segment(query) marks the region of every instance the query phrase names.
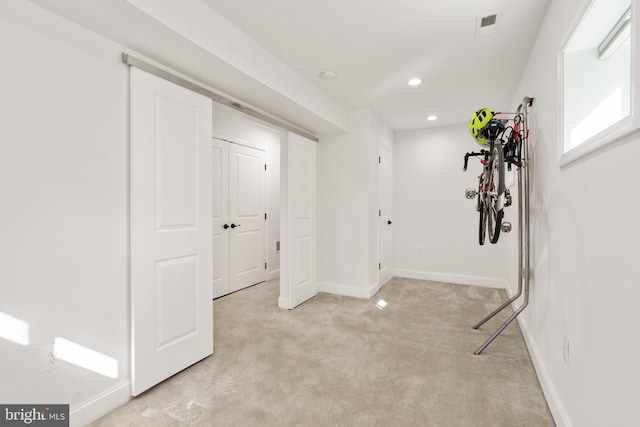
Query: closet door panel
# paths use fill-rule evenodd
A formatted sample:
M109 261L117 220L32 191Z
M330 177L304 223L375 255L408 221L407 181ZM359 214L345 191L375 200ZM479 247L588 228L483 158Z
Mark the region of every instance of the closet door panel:
M230 288L231 292L265 281L265 233L266 229L265 206L265 155L264 151L236 144L229 144L229 187L230 251Z
M212 237L213 251L213 299L230 293L229 268L229 196L228 143L224 141L213 139L212 161L213 167L213 204L212 225L213 233Z

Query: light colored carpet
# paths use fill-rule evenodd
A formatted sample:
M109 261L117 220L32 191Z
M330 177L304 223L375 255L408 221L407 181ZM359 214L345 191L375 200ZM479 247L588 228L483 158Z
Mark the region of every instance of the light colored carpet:
M554 426L517 322L512 323L480 357L472 353L512 311L507 310L477 331L470 328L507 298L502 290L407 279L394 278L385 285L374 298L365 300L322 293L290 312L276 307L279 288L278 281L264 283L214 301L214 355L178 374L97 421L95 426L390 426ZM383 309L377 305L379 299L388 303Z

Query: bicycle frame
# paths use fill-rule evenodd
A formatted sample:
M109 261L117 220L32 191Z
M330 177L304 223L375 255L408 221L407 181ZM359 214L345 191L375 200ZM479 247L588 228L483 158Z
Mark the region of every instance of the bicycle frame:
M470 199L477 196L476 210L480 213L479 234L479 244L483 245L486 231L488 229L491 243L497 243L502 228L502 222L504 214L504 208L511 205L511 195L504 182L505 178L505 163L510 171L514 163L519 168L521 164L521 147L524 136L520 127L523 116L519 113L507 113L495 112L490 122L482 130L480 135L488 141L488 150L466 153L464 167L466 172L469 156L482 157L483 170L479 178L478 190L474 191L467 188L466 196ZM496 118L506 114L514 114L514 118ZM504 231L508 233L511 224L505 223ZM509 126L509 122L514 123Z

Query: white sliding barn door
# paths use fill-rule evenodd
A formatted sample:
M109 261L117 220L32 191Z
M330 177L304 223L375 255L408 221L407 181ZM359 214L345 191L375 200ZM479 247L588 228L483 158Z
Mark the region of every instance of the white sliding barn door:
M391 152L385 147L380 144L379 149L378 191L379 214L378 229L378 251L379 269L378 280L380 286L384 285L391 277L390 258L391 234L391 192L392 184L391 161Z
M286 229L285 233L280 233L284 243L281 249L285 255L281 263L281 295L278 303L281 308L293 308L317 294L318 290L316 279L316 143L296 134L288 133L287 144L283 147L286 157L283 162L287 173L282 172L283 190L287 192L284 198L281 191L281 203L286 212L281 225L281 230Z
M212 283L212 164L211 139L212 103L210 99L132 67L130 71L131 81L131 316L132 326L132 394L137 395L165 379L213 353Z

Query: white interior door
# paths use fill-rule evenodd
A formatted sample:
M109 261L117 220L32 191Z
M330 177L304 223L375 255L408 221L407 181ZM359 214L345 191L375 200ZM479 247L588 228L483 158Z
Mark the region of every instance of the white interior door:
M132 332L132 394L137 395L213 352L211 223L212 195L211 134L212 100L132 67L130 73L131 111L131 310Z
M286 163L287 171L286 181L287 191L286 203L287 213L283 226L288 228L285 236L280 235L286 241L286 255L287 261L283 264L286 271L285 278L288 289L288 296L279 300L279 305L284 308L293 308L317 294L318 290L316 278L316 143L296 134L289 133L286 145L287 157ZM283 277L282 271L283 265L281 262L281 281Z
M378 235L379 265L379 282L380 286L384 285L391 277L390 258L391 234L391 183L392 179L391 172L391 153L385 146L379 145L379 169L378 173L379 209L379 231Z
M231 292L265 281L266 275L265 252L266 217L265 188L265 155L264 151L232 143L229 147L229 214L230 226L229 230L230 258L230 288Z
M229 265L229 179L228 142L215 139L213 139L213 151L212 155L213 175L213 207L212 211L213 249L213 299L230 293Z

